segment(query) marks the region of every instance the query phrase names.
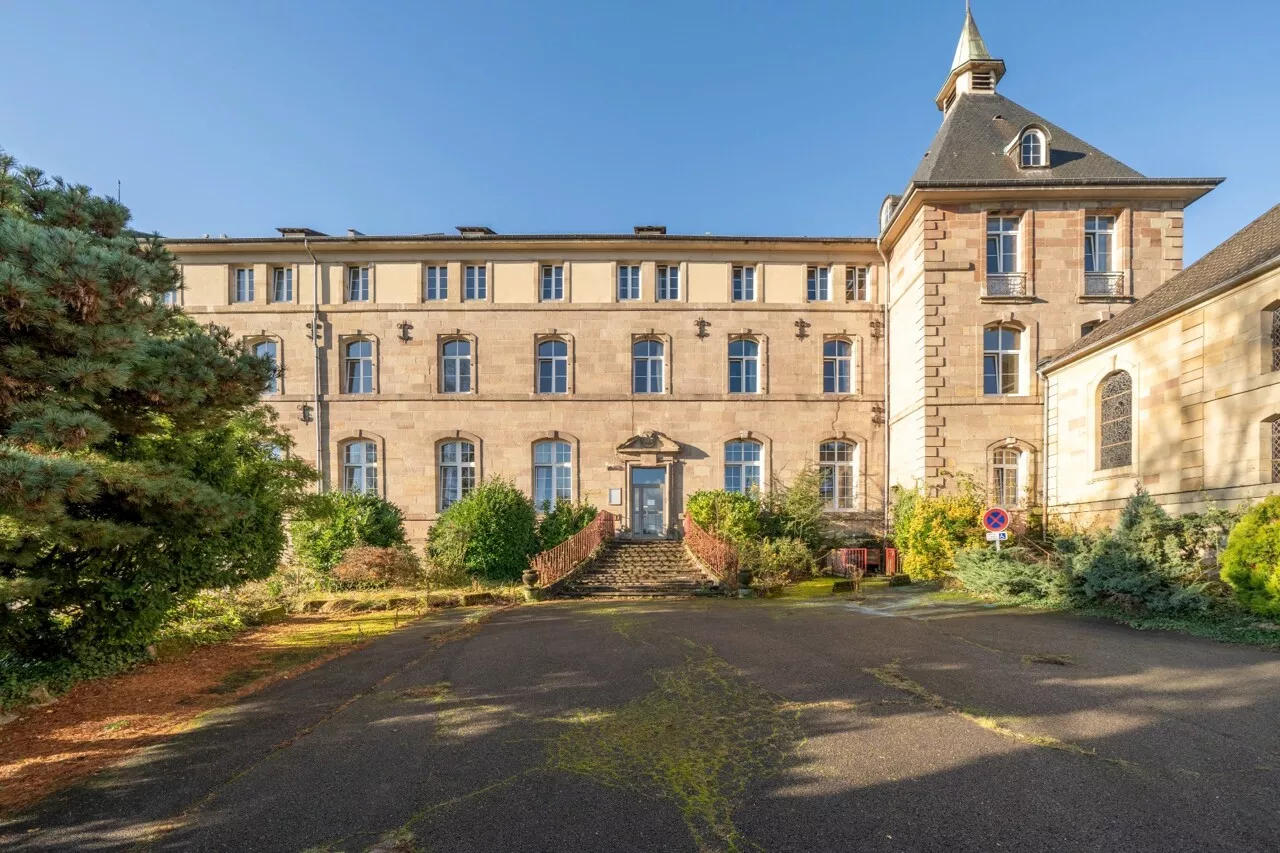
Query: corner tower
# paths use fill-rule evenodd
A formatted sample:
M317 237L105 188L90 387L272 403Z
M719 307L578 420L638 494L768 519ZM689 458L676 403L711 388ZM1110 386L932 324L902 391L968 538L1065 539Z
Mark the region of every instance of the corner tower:
M1212 178L1150 178L996 91L1007 70L1003 61L993 57L968 8L947 79L936 99L943 122L901 196L891 196L882 207L880 245L888 263L889 364L889 482L909 487L918 483L935 492L954 484L955 476L970 476L991 492L991 502L1025 510L1040 505L1053 473L1044 469L1045 437L1060 425L1044 423L1044 388L1036 366L1178 272L1182 266L1183 208L1220 183Z

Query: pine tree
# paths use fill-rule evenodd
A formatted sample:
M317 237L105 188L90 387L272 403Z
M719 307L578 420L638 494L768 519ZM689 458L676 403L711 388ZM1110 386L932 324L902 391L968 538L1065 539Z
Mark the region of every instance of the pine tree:
M232 583L273 568L283 542L270 539L270 530L309 477L307 466L281 461L263 445L287 442L265 415L248 415L270 377L271 365L248 354L222 328L203 327L165 303L164 295L181 285L174 260L158 239L140 239L125 230L130 212L116 201L26 167L0 152L0 642L22 659L81 658L142 644L175 602L203 587ZM262 555L245 554L234 541L250 521L260 528L252 539ZM207 458L217 459L219 470L209 470Z

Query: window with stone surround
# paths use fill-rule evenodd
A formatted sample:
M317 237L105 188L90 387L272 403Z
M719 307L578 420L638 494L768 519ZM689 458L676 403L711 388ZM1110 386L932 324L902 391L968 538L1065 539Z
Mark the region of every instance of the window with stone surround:
M233 301L239 303L249 303L254 301L255 295L254 269L250 268L236 268L234 274Z
M1009 508L1020 505L1023 491L1023 452L1014 448L999 448L994 451L992 457L992 496L997 506Z
M454 338L445 339L441 345L441 368L440 385L441 393L449 394L456 393L470 393L472 386L473 351L471 341L465 338Z
M1280 371L1280 307L1270 310L1270 368L1271 372Z
M641 280L640 273L641 269L638 264L618 264L617 269L617 301L638 301L641 297Z
M646 338L634 342L632 347L633 377L633 392L637 394L660 394L665 392L665 347L663 342L652 338Z
M566 341L557 338L540 341L537 345L537 393L542 394L566 394L568 390L568 345Z
M1036 168L1045 166L1047 162L1047 145L1044 133L1037 129L1030 129L1023 134L1020 141L1020 165L1024 168Z
M560 264L541 265L541 286L540 293L542 301L562 301L564 297L564 267Z
M374 348L373 341L366 339L357 339L344 344L343 351L344 368L343 373L343 393L356 394L374 393L374 372L373 368Z
M348 276L346 297L348 302L369 302L371 297L370 280L370 266L352 266L348 267Z
M293 269L289 267L278 267L273 269L273 278L272 301L280 303L289 303L293 301L294 295Z
M983 390L985 395L1016 395L1020 393L1021 355L1022 331L1018 327L1007 324L997 323L983 328Z
M823 347L823 393L848 394L852 393L853 349L851 342L841 337L825 340Z
M424 268L424 281L425 285L424 300L429 301L443 301L448 299L448 269L446 265L429 265Z
M439 462L438 467L439 508L442 512L472 491L476 484L476 447L472 442L461 439L442 442L438 445Z
M378 494L378 460L376 443L369 440L348 441L342 448L343 468L343 490L347 492L374 494Z
M278 394L280 385L279 380L280 373L279 360L279 342L274 339L262 339L253 343L252 352L256 357L268 360L271 366L271 374L264 393L269 394Z
M830 268L821 266L809 265L807 269L807 298L809 302L823 302L830 301L830 288L829 284Z
M756 297L755 276L756 270L754 266L748 265L733 265L731 272L731 297L732 301L754 301Z
M752 394L760 392L760 344L751 338L739 338L730 341L728 347L728 384L729 392L735 394Z
M676 301L680 299L680 267L676 264L660 265L656 266L657 284L657 300L662 301Z
M858 445L852 442L837 440L822 442L819 448L820 493L827 511L850 510L856 508L857 487Z
M487 299L487 267L483 263L464 266L464 299L468 301L483 301Z
M728 492L747 493L760 490L762 486L762 470L763 447L761 443L753 440L733 440L725 443L724 490Z
M845 272L845 297L847 302L864 301L869 300L868 279L868 267L847 266Z
M1280 483L1280 417L1277 417L1271 421L1269 426L1270 438L1270 443L1271 477L1270 482L1275 483Z
M544 440L534 443L534 506L538 512L549 512L559 500L572 501L572 447L569 442L561 440Z
M1122 370L1113 372L1104 378L1100 386L1099 397L1099 470L1107 470L1125 467L1132 464L1133 424L1133 389L1132 376L1127 372Z
M986 272L985 297L1020 297L1026 295L1025 276L1021 270L1020 247L1020 217L992 214L987 216L986 237Z

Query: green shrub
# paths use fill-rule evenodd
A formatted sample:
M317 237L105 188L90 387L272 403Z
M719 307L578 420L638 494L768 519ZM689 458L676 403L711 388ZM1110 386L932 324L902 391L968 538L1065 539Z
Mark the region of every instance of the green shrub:
M752 571L755 584L759 586L773 586L782 585L815 575L819 567L807 544L802 539L788 538L748 540L738 544L740 564Z
M293 518L290 529L294 554L301 563L317 571L330 572L342 559L348 549L358 546L391 547L403 544L406 540L402 513L398 507L375 494L334 491L308 497Z
M772 538L784 537L802 540L812 552L821 548L823 539L825 504L822 492L822 476L819 469L811 465L802 469L788 485L771 491L764 496L761 523L763 535Z
M332 572L334 580L347 587L380 587L384 586L415 587L424 583L421 561L408 544L391 547L357 546L349 549Z
M1026 549L1014 546L997 551L990 547L971 547L955 553L954 569L945 573L957 581L967 590L978 595L1010 599L1031 600L1054 599L1064 592L1064 574L1049 562L1038 560Z
M761 509L759 501L753 495L722 491L698 491L688 497L686 510L697 524L709 532L728 540L740 543L758 539L761 531L760 519Z
M598 514L597 508L586 502L574 503L561 499L556 501L553 507L540 518L537 527L537 536L540 549L544 551L552 548L584 529Z
M1240 602L1257 613L1273 617L1280 616L1280 495L1273 495L1247 511L1231 531L1221 565L1221 577L1232 589Z
M539 551L533 503L509 481L499 478L485 481L443 513L430 531L430 555L433 562L460 559L467 573L476 579L515 582L528 566L528 558Z
M1079 604L1113 607L1129 613L1143 612L1164 613L1186 612L1206 609L1210 603L1202 583L1182 584L1147 557L1133 541L1118 535L1105 534L1095 539L1082 539L1074 543L1069 540L1060 540L1059 547L1063 552L1068 573L1068 591L1073 600Z
M954 569L955 554L964 548L978 546L984 541L980 520L984 506L983 495L971 481L961 479L957 491L935 496L926 495L920 487L910 490L895 486L893 540L901 555L901 570L916 580L938 579Z

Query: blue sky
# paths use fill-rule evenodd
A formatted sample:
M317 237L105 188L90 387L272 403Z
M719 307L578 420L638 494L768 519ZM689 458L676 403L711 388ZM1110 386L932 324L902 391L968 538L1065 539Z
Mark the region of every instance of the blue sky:
M446 231L459 224L488 224L503 232L627 231L637 223L662 223L674 232L748 234L873 234L880 200L902 189L941 120L932 100L945 77L963 19L963 0L787 0L688 0L444 3L266 2L100 3L27 0L6 4L3 40L10 76L0 107L0 145L22 161L109 192L119 180L138 227L171 235L270 235L278 224L385 234ZM974 12L991 51L1009 65L1000 91L1150 176L1226 176L1228 182L1188 212L1187 258L1195 258L1280 200L1280 118L1273 87L1280 74L1280 4L1241 0L1138 2L1079 0L1071 4L975 0Z

